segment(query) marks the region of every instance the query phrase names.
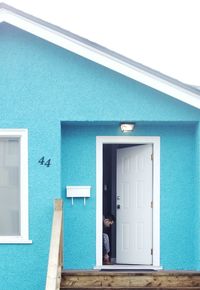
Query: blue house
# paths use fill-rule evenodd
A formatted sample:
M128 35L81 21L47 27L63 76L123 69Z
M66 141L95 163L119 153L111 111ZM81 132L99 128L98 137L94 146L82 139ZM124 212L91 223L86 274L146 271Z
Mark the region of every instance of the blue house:
M133 61L125 57L62 29L4 4L0 4L0 202L0 290L44 289L47 270L53 211L53 201L57 198L62 198L64 210L64 269L91 269L117 268L129 269L200 270L200 241L199 237L200 217L200 170L200 91ZM112 266L102 265L102 215L112 213L117 219L110 234ZM132 131L121 131L121 124L133 125Z

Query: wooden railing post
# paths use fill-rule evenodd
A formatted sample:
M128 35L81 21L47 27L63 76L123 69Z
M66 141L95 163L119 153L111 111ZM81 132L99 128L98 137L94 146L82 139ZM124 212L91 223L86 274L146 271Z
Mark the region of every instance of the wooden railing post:
M61 276L63 265L63 222L62 218L63 214L62 206L63 208L63 203L61 199L56 199L54 202L54 210L52 228L50 247L49 254L48 268L47 273L46 286L45 290L56 290L60 289Z

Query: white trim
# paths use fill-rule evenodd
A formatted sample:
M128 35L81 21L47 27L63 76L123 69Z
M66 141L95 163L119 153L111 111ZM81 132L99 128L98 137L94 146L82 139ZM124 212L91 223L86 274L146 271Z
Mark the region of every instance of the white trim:
M20 235L20 237L18 236L2 236L4 237L0 237L0 244L32 244L32 240L23 239Z
M28 130L26 129L1 129L0 127L0 137L19 137L20 139L20 186L21 190L20 195L20 200L21 202L20 207L21 213L20 211L21 222L20 227L21 225L21 235L19 236L0 236L0 243L32 243L29 239L29 230L28 209Z
M143 265L102 265L102 266L98 268L96 267L94 267L94 269L101 270L161 270L164 268L162 267L149 266Z
M17 27L35 35L50 42L77 54L113 70L131 78L143 84L151 87L181 101L200 109L200 100L198 92L193 92L185 87L171 81L162 77L161 74L148 71L128 62L123 60L111 53L106 52L93 45L84 42L77 38L68 35L64 33L64 30L60 31L55 27L44 21L38 21L40 20L25 13L20 13L12 10L13 8L6 5L7 8L3 7L0 7L0 22L6 22Z
M103 171L103 144L152 144L153 146L154 161L153 172L153 262L148 269L152 267L160 268L160 137L156 136L97 136L96 139L96 268L102 268L102 205L103 201L102 197ZM134 265L140 270L141 265Z

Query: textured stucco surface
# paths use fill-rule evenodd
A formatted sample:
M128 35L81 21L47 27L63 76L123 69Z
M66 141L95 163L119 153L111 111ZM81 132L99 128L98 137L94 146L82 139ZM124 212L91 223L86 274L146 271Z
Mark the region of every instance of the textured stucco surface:
M160 136L161 140L161 265L166 269L195 269L196 266L195 261L197 232L195 231L197 203L197 198L195 184L195 125L183 124L176 123L171 125L157 124L153 123L150 125L137 123L137 127L134 135L147 136ZM65 268L90 268L95 265L95 184L96 164L95 160L96 148L96 136L109 135L119 135L120 133L116 125L106 126L74 126L64 124L62 134L62 178L63 198L65 197L65 185L92 185L92 195L87 201L87 206L84 206L82 199L75 200L72 207L70 199L65 201L65 232L68 233L65 237Z
M158 135L162 136L161 205L163 211L161 217L161 264L167 268L195 268L199 259L199 252L196 245L198 226L194 227L194 221L198 220L197 188L198 172L195 158L199 150L199 131L195 128L200 116L199 110L193 108L161 93L105 68L6 24L0 24L0 128L29 128L29 198L30 238L34 242L30 245L0 245L0 289L6 290L43 289L45 284L52 215L53 198L64 196L64 188L66 181L92 184L92 196L83 210L82 201L77 201L72 211L69 201L65 200L65 243L64 254L66 267L79 268L92 268L95 262L95 135L119 134L117 127L120 121L134 121L138 123L138 128L135 133L139 135ZM51 160L52 165L48 168L39 165L38 160L43 156ZM72 131L68 125L73 121L88 122L86 127L75 126L76 130ZM75 151L84 159L79 159L79 168L73 155ZM62 127L62 139L61 136L61 121L65 121ZM195 250L198 257L194 260ZM172 218L175 210L176 217Z
M200 123L198 123L198 124L196 127L196 145L195 156L196 154L195 161L196 168L195 181L196 181L195 183L197 195L196 200L197 206L196 215L195 230L197 234L197 238L195 235L195 240L194 242L196 246L196 251L195 260L197 267L197 269L200 269L200 229L199 231L200 225L200 183Z

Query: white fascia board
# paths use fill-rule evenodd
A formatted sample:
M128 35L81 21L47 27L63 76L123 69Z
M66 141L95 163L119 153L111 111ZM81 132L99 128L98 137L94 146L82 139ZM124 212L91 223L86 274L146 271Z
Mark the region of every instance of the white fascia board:
M11 11L5 9L1 9L0 14L0 22L6 22L30 33L61 47L97 63L115 71L139 82L150 87L155 89L192 106L200 109L200 96L170 82L136 67L121 60L113 56L103 52L93 47L50 28Z
M6 13L5 9L2 9L1 7L0 12L0 23L5 21Z

